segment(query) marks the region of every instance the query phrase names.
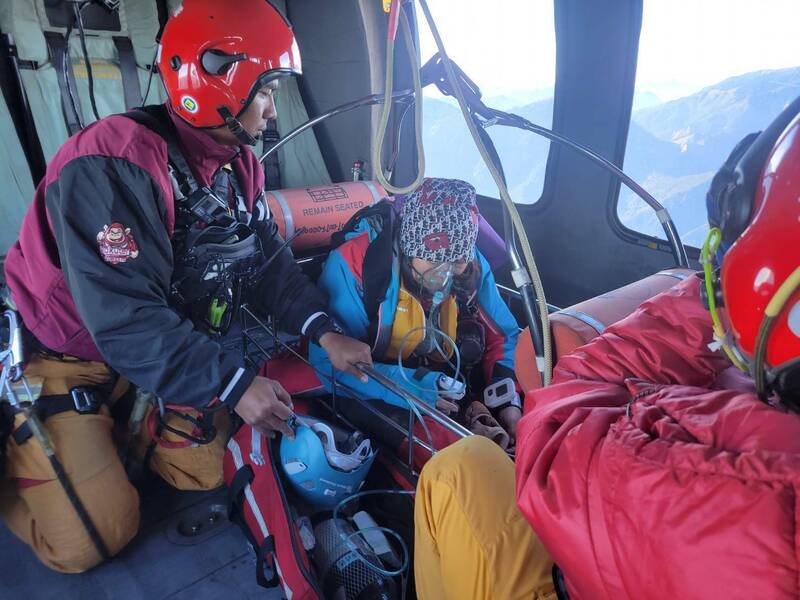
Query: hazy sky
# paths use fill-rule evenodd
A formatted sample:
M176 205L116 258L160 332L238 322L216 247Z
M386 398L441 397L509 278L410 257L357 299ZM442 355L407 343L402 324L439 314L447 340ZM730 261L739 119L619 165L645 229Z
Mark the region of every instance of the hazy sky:
M664 100L686 94L734 75L762 69L773 69L800 65L800 0L644 0L644 19L641 36L636 89L656 92ZM441 32L448 52L488 95L553 87L555 74L555 39L553 27L553 0L428 0ZM434 53L434 44L419 10L423 62Z

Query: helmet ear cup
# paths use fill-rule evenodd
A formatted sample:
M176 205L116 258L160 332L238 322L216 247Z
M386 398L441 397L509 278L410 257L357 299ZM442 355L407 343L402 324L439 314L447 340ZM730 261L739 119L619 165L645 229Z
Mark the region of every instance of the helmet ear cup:
M707 196L707 202L708 220L711 227L717 227L722 231L723 247L727 248L731 245L746 227L752 208L752 200L747 193L743 184L744 178L741 168L741 161L761 133L750 133L738 142L712 180Z
M707 197L707 205L709 222L712 227L718 227L722 233L722 249L727 250L745 231L753 218L756 198L762 175L769 157L778 138L789 123L800 111L800 97L785 108L764 131L749 134L739 141L713 179Z
M737 181L729 182L720 193L718 211L719 227L721 231L723 242L729 246L734 243L745 230L750 221L753 209L753 196L747 192L737 176Z

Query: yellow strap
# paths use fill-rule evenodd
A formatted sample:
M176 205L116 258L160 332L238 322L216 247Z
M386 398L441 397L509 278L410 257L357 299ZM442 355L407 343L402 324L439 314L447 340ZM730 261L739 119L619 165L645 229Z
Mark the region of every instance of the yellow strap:
M800 286L800 267L797 267L793 272L781 285L768 304L765 311L765 316L773 318L778 316L785 306L791 296Z

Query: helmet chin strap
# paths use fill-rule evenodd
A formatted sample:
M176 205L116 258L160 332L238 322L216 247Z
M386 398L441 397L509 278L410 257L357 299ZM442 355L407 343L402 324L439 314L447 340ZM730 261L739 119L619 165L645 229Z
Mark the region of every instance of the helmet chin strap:
M223 106L217 110L224 120L227 127L236 137L242 144L253 146L257 144L258 138L248 133L244 128L241 123L230 111L227 107Z

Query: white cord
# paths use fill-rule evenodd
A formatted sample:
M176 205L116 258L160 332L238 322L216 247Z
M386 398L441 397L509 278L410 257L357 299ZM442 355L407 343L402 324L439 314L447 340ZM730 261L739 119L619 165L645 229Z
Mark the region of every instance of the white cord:
M470 133L483 160L498 188L502 200L508 212L521 244L524 258L536 292L539 311L542 323L542 331L544 351L544 366L543 383L546 387L551 381L553 361L550 326L547 305L543 287L530 244L521 219L502 177L492 160L483 142L480 138L475 124L470 116L463 93L432 16L426 0L419 0L421 6L443 62L450 84L454 92Z
M401 0L394 0L393 10L397 10L402 16L403 32L411 61L415 98L415 132L417 152L417 175L415 179L410 185L403 187L396 187L390 183L384 173L382 161L383 148L393 99L394 54L395 36L390 34L387 38L385 75L384 98L379 123L374 141L372 158L374 174L379 183L391 194L405 194L410 193L417 189L423 182L425 173L425 161L422 137L422 96L419 61L415 46L411 37L410 28L406 16L402 11Z

